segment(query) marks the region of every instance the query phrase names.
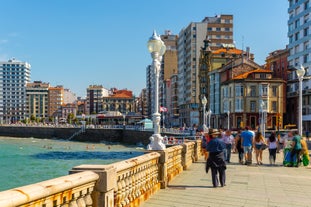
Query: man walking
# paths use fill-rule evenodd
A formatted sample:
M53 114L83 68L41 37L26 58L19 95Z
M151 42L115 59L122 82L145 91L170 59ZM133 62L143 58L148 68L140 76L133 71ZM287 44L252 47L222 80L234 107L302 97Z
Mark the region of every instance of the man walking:
M219 138L220 134L218 130L217 132L214 132L210 135L211 139L209 143L207 144L206 149L209 153L209 156L207 160L206 167L206 171L207 173L210 168L211 172L213 187L218 187L220 181L221 188L225 186L226 175L225 172L226 168L226 164L224 158L224 150L226 147L224 142ZM218 173L219 175L219 181L218 178Z
M246 126L244 131L241 134L241 144L244 150L245 160L245 165L250 165L252 162L252 155L253 145L254 133L251 131L250 131L248 126Z

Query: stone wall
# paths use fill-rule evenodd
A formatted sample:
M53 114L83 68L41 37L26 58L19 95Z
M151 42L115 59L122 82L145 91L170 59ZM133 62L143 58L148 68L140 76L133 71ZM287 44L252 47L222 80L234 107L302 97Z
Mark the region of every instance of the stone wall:
M103 141L114 142L120 142L126 144L134 144L141 143L145 145L149 144L149 137L154 133L150 131L140 131L117 129L86 129L86 132L78 135L71 139L75 141L90 142L99 142ZM0 126L0 136L19 137L23 137L28 138L28 137L53 139L64 139L64 140L68 139L76 132L80 130L80 128L67 128L45 127L30 127L4 126Z

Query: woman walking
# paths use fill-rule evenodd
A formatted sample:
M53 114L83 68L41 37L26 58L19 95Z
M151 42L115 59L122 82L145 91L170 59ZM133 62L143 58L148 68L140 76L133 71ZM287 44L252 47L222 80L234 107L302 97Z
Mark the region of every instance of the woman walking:
M241 130L239 130L235 137L236 148L238 152L239 162L240 164L244 164L243 163L244 150L243 147L241 145Z
M262 157L263 147L265 143L265 140L261 132L257 132L257 133L254 140L254 144L255 148L254 146L256 157L257 165L262 165Z
M277 140L275 136L275 134L273 131L269 137L267 144L269 149L269 157L270 165L275 165L276 156L277 146Z

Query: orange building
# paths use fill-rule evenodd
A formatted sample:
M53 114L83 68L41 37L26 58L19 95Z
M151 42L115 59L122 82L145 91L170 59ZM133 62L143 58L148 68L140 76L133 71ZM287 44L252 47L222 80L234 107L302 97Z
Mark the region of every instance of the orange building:
M63 102L64 89L63 86L57 86L55 87L51 87L49 88L48 99L49 100L48 107L48 111L49 117L61 117L61 109Z

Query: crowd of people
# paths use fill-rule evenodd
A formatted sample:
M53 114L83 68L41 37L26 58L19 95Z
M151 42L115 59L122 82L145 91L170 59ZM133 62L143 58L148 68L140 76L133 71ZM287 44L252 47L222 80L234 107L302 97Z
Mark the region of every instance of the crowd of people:
M268 138L264 137L261 132L255 132L246 127L243 131L241 130L234 134L229 130L224 131L220 130L210 129L202 134L202 149L206 163L206 172L211 171L213 186L218 188L219 182L222 187L225 186L225 182L226 174L225 176L226 164L231 162L231 153L238 153L238 161L240 164L251 165L254 160L256 161L256 165L262 165L263 163L262 157L264 149L268 149L269 153L269 163L265 163L272 166L276 164L276 154L283 150L283 155L278 155L279 156L283 156L283 165L290 167L298 167L302 162L304 166L309 164L309 155L306 140L301 137L296 130L289 131L286 137L277 136L275 132L272 132ZM255 159L252 158L254 153Z

